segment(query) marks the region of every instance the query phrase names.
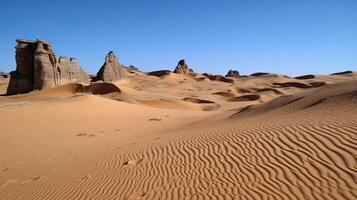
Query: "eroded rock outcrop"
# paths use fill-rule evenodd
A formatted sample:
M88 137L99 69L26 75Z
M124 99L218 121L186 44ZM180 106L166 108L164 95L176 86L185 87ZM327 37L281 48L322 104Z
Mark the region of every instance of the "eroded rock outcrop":
M104 63L98 72L96 77L92 80L95 81L100 81L110 82L126 78L126 71L124 67L120 64L119 60L116 56L113 51L110 51L107 55Z
M179 61L177 66L176 67L174 71L174 73L187 75L191 75L193 72L193 70L189 68L185 61L185 59L184 61L183 59Z
M36 89L40 90L57 86L69 83L88 83L89 81L88 75L83 71L73 58L67 61L61 57L58 60L53 50L50 43L42 40L30 41L32 40L17 40L16 53L16 70L10 73L11 77L7 92L9 95L29 92Z
M271 73L263 72L257 72L250 75L251 76L262 76L270 74Z
M307 75L304 75L295 77L295 79L301 80L310 79L316 78L316 76L311 74Z
M240 76L239 72L236 70L229 70L226 76L226 77L239 78Z
M332 75L340 75L351 74L354 72L349 70L347 71L339 72L331 74Z
M212 81L219 81L229 83L235 83L235 81L233 79L225 77L221 75L213 75L208 73L204 73L201 75L207 78Z
M151 76L155 76L160 77L170 74L172 72L169 70L160 70L156 71L148 72L147 74Z
M60 84L71 83L85 83L89 82L89 77L85 71L78 65L77 60L76 58L71 58L67 59L66 57L62 56L58 59L58 70L60 71L59 76L60 74Z

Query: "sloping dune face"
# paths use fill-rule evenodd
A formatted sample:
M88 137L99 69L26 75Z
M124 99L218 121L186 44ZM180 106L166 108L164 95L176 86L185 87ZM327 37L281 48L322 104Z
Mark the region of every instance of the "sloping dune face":
M117 191L119 196L124 199L130 197L140 197L144 199L180 199L184 197L196 199L346 199L357 199L357 186L355 181L356 171L356 162L355 158L357 151L356 141L357 127L357 82L353 81L328 87L305 95L294 101L287 100L278 102L274 109L269 104L270 111L258 109L256 114L263 111L262 115L245 117L236 115L227 121L215 126L196 126L197 131L194 137L189 130L184 130L182 134L188 137L153 147L148 147L141 151L117 155L99 164L97 168L102 174L113 173L117 174L116 184L111 186L103 187L101 192L96 186L87 185L94 194L102 192L109 198ZM98 177L96 181L105 184L109 177ZM131 162L139 164L131 165L125 164Z
M253 199L357 199L356 171L357 137L357 81L347 81L293 95L283 96L263 104L245 108L222 120L208 118L182 128L169 129L148 143L149 138L108 150L101 154L91 154L90 159L62 165L44 176L36 176L24 182L14 179L3 183L0 187L0 199ZM163 112L150 108L124 105L135 113L141 109L141 116L150 111L158 114ZM118 106L111 110L111 115L128 112L124 110L117 111L122 107ZM172 115L187 115L192 113L181 113L177 111L164 110ZM167 125L164 120L145 123L163 123ZM96 98L97 106L103 101ZM106 100L104 101L114 105L114 101ZM111 145L121 140L112 141ZM77 159L81 158L76 151Z

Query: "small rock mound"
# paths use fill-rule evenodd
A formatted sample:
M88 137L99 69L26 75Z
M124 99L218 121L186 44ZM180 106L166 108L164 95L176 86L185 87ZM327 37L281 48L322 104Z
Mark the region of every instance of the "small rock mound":
M133 65L130 65L126 67L127 69L135 71L140 72L139 68Z
M103 82L99 82L97 83L92 83L89 85L85 85L85 86L78 84L77 87L77 92L84 93L90 93L96 95L103 95L116 92L116 93L120 93L121 91L117 86L112 83Z
M170 74L172 72L169 70L157 70L159 71L154 71L146 73L148 74L148 75L160 77Z
M315 78L315 75L313 75L309 74L309 75L298 76L294 78L300 80L311 79Z
M339 72L331 74L332 75L339 75L350 74L354 72L352 71L342 71L344 72Z
M219 81L228 83L232 83L232 84L236 82L233 79L224 77L225 76L219 75L214 75L206 73L201 74L206 77L212 81Z
M251 76L261 76L270 74L271 73L263 72L257 72L250 75Z
M119 63L119 59L116 56L113 51L110 51L107 55L104 63L98 72L96 77L92 80L94 81L98 81L101 80L106 82L110 82L126 78L126 71L124 67Z
M326 83L322 81L315 81L317 82L312 82L309 84L313 87L320 87L326 85Z
M176 67L174 71L174 73L181 74L190 75L193 71L193 70L189 68L185 61L185 59L184 61L183 59L179 61L177 66Z
M97 95L102 95L111 93L116 92L120 93L121 91L118 87L111 83L107 83L105 82L103 83L92 83L90 89L90 93Z
M226 76L226 77L239 78L240 76L239 72L236 70L229 70Z

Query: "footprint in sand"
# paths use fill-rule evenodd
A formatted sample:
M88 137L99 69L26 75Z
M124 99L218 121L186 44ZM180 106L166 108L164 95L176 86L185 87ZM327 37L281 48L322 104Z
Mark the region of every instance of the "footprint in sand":
M6 169L5 167L2 171L4 172L10 170L10 168L8 166Z
M162 119L160 118L153 118L149 119L149 121L162 121Z
M124 162L123 165L124 166L131 167L135 167L140 164L143 160L142 158L138 159L130 160Z
M21 182L21 184L25 184L39 180L45 178L42 176L38 176L34 177L32 179L26 180Z
M94 134L80 133L75 136L84 137L91 137L96 136Z

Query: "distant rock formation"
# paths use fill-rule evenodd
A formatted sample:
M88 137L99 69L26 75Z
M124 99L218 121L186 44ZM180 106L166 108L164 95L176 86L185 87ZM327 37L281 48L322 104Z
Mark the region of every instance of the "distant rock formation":
M124 67L120 64L118 59L112 50L107 55L105 59L105 61L101 68L99 70L96 77L92 80L95 81L97 81L102 80L100 81L110 82L126 78L126 71Z
M263 72L257 72L250 75L251 76L261 76L270 74L271 73Z
M88 75L79 66L74 58L67 60L63 57L57 58L51 47L51 44L42 40L30 41L32 40L17 40L16 53L16 70L10 73L11 77L7 91L7 94L10 95L29 92L36 89L40 90L70 83L85 83L89 82Z
M231 70L233 69L229 70L226 76L226 77L239 78L240 76L239 72L236 70Z
M228 83L232 83L232 84L236 82L233 79L224 77L225 76L219 75L214 75L207 73L203 73L202 76L204 76L211 80L212 81L219 81Z
M136 71L140 72L139 68L133 65L129 65L128 67L127 65L127 69Z
M169 70L160 70L156 71L148 72L147 74L151 76L155 76L160 77L170 74L172 72Z
M316 78L315 75L310 74L308 75L298 76L294 78L300 80L311 79Z
M189 68L185 61L185 59L184 61L183 59L179 61L177 66L176 67L174 71L174 73L181 74L189 75L193 73L193 70Z
M354 72L352 71L348 70L350 71L337 72L337 73L330 74L333 75L340 75L351 74Z

